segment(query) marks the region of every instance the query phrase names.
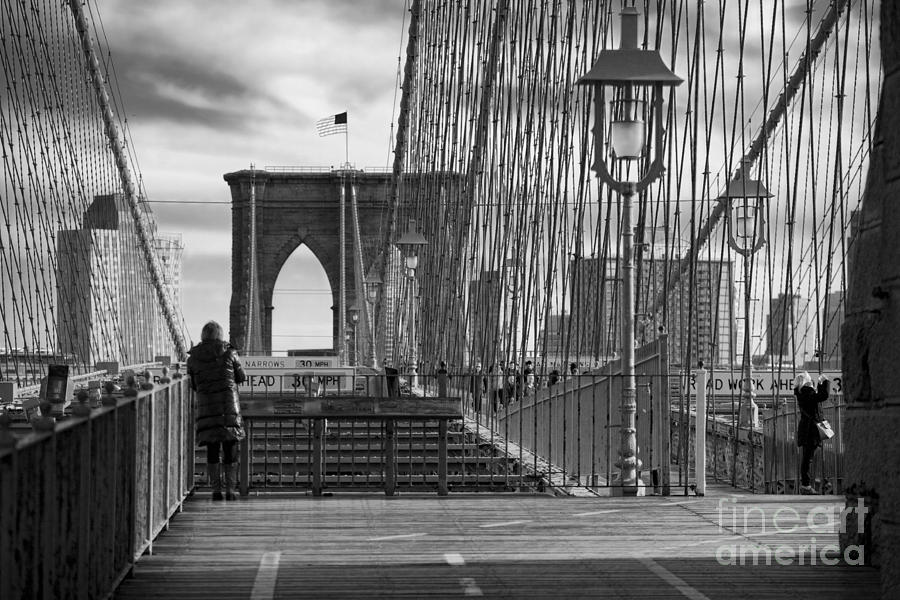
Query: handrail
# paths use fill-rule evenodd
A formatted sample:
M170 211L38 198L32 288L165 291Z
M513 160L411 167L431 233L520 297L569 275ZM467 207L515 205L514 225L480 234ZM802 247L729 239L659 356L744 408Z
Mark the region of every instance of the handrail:
M267 166L263 169L268 172L281 173L330 173L335 170L335 166Z
M109 374L108 370L102 369L72 376L71 379L76 382L89 381L93 378L99 379ZM36 385L24 386L16 389L14 396L17 398L33 395L40 392L41 384L34 384ZM122 367L119 371L120 373L131 370L136 371L143 369L162 366L160 362L148 362L144 363L138 363Z
M0 448L0 511L4 523L0 531L0 597L102 597L110 595L144 551L152 551L153 541L193 488L193 454L194 448L192 395L184 378L127 397L122 392L105 398L104 406L92 408L89 417L72 416L55 423L44 422L50 429L15 435L11 443ZM10 430L0 431L0 441L9 440Z

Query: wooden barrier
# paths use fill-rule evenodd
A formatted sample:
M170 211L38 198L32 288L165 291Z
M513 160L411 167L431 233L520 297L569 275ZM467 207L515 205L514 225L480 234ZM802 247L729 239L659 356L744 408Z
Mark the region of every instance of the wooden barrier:
M14 445L0 450L0 598L91 598L108 596L131 570L137 558L146 551L152 552L152 543L193 488L193 424L192 395L184 378L128 398L118 394L116 405L95 408L89 417L68 417L57 423L52 431L26 433Z
M460 398L380 397L341 396L305 397L294 394L276 394L268 394L265 399L254 402L247 402L242 399L242 415L250 431L255 421L262 422L303 419L311 421L313 434L312 447L312 495L321 495L323 486L323 466L325 447L323 440L325 419L355 419L384 422L385 439L383 449L384 480L383 487L386 495L392 496L396 488L395 428L397 420L429 419L439 421L438 484L438 495L448 495L448 421L462 419L462 404ZM249 438L241 444L240 471L240 491L242 496L248 496L251 475L250 468L253 460Z

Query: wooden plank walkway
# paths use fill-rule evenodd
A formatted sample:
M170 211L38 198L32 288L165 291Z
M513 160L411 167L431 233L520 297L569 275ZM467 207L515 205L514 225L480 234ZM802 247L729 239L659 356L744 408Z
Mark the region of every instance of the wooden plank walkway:
M113 597L121 599L168 598L435 598L485 597L500 598L784 598L799 599L876 598L879 594L879 573L871 568L846 564L824 565L821 560L837 557L837 532L841 505L835 497L750 495L714 485L706 497L584 498L515 494L403 495L389 498L379 494L351 494L319 497L279 494L253 496L233 502L211 502L208 493L198 493L155 541L152 555L144 555ZM781 565L772 553L767 564L766 551L780 550ZM809 553L815 543L815 565Z

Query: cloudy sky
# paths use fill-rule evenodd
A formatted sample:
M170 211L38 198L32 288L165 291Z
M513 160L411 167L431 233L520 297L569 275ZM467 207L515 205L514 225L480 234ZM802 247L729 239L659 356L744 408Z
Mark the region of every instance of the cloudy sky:
M390 134L399 56L405 52L406 0L267 0L215 2L96 0L111 52L143 181L161 230L184 234L183 312L190 335L196 341L203 323L212 317L227 326L230 297L231 216L229 191L222 174L256 165L329 166L344 162L344 136L318 137L314 129L317 119L348 110L350 129L350 161L360 167L387 165L391 152ZM292 322L285 322L288 310L276 311L274 348L330 345L330 304L324 272L308 252L294 255L280 277L277 288L287 290L275 298L294 308Z
M230 297L231 214L229 190L222 177L226 173L255 166L331 166L344 162L344 136L317 137L314 122L323 117L348 110L350 127L350 161L360 168L388 166L392 148L390 133L398 94L397 77L400 57L405 54L407 0L274 0L199 2L166 0L144 3L122 0L96 0L118 76L117 93L124 104L144 184L162 231L182 232L185 244L182 308L189 333L196 341L203 323L212 317L227 326ZM330 346L331 300L324 272L311 254L302 250L289 260L276 286L273 348ZM788 4L789 39L804 32L805 1ZM725 27L726 72L737 73L737 28ZM743 83L750 90L759 89L759 65L744 65L752 76ZM817 24L828 2L815 1L812 22ZM757 36L751 34L745 42L752 47ZM802 44L792 54L792 64L802 50ZM758 124L765 113L761 108L755 115ZM751 48L746 56L756 56L758 49Z

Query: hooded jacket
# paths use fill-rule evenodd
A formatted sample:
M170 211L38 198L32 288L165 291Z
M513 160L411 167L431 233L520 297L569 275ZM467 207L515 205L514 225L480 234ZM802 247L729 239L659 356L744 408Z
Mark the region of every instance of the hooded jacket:
M821 403L828 399L830 390L830 381L826 379L819 382L818 386L814 387L811 381L799 387L795 387L794 392L797 399L797 404L800 414L800 418L797 430L797 443L799 447L809 446L820 447L821 442L816 424L824 419L821 409Z
M245 435L240 410L237 385L244 382L246 378L235 349L229 344L220 340L207 340L193 347L189 352L187 367L191 385L197 395L197 417L196 421L197 443L203 445L213 442L235 441L243 439Z

